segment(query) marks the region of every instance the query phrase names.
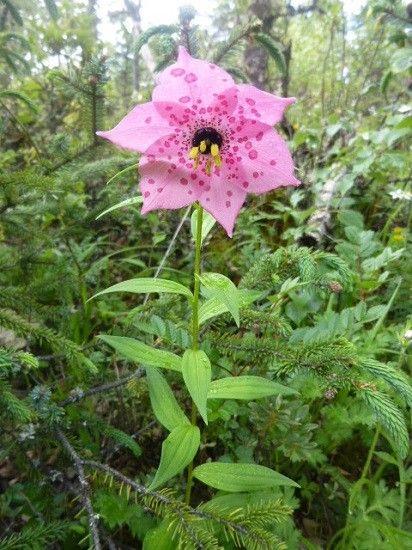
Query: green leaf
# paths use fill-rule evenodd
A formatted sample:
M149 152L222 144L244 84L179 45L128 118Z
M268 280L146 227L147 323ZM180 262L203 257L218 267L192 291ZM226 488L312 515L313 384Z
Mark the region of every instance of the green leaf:
M297 483L285 476L275 471L263 466L252 464L239 464L231 463L209 462L196 467L193 471L193 476L207 485L217 489L229 492L238 492L261 491L277 486L285 486L300 487Z
M176 543L173 539L173 534L170 529L168 529L170 522L166 520L162 522L162 524L155 528L150 529L147 533L144 539L143 544L143 550L176 550Z
M239 317L239 308L240 304L239 293L237 288L232 281L223 275L218 273L204 273L200 278L202 284L205 290L205 295L209 298L215 298L226 306L228 311L230 312L238 327L240 322Z
M231 399L250 400L257 399L273 395L296 395L298 392L288 387L264 378L256 376L240 376L238 377L227 377L213 381L210 385L208 396L209 399Z
M202 303L199 309L199 323L200 325L211 318L228 312L229 310L226 305L216 298L211 298ZM259 291L242 289L237 289L238 294L239 302L240 307L248 306L254 301L260 298L263 292Z
M153 490L164 484L164 483L183 470L193 459L200 445L200 432L198 426L187 425L186 423L173 429L162 445L161 457L159 467L153 480L148 489Z
M205 352L201 350L185 350L182 360L182 372L185 383L191 396L205 423L208 424L207 415L207 400L211 377L211 367L210 362Z
M206 211L204 211L203 214L202 228L201 239L201 243L202 243L213 227L215 225L216 221L214 217ZM197 218L198 210L196 210L192 213L191 220L191 233L194 240L196 237Z
M175 428L185 423L190 424L189 420L179 406L173 393L162 374L154 368L146 367L146 376L151 404L155 415L158 420L167 430L171 431Z
M133 338L107 335L99 335L98 337L116 350L121 355L132 362L149 366L170 369L181 373L181 358L173 353L166 351L153 348Z
M144 294L153 292L160 293L172 293L184 295L192 298L193 296L190 290L179 283L165 279L151 278L138 278L136 279L130 279L116 284L94 295L90 300L94 299L98 296L109 293L118 292L145 293Z
M124 200L105 210L96 217L96 220L99 219L109 213L113 211L124 207L142 203L144 199L140 196L136 196L136 197L129 198ZM121 172L128 170L126 169Z

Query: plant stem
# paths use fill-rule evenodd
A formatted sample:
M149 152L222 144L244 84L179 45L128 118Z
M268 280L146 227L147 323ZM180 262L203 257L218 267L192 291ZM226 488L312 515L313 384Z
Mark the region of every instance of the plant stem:
M350 520L353 512L352 511L357 500L359 493L362 489L368 475L371 462L380 434L380 426L378 425L371 443L365 463L360 478L353 487L349 496L349 500L348 509L345 526L339 533L343 535L339 547L343 550L346 548L346 542L350 529ZM336 533L331 542L336 540ZM328 548L332 548L331 544Z
M194 286L192 308L192 349L196 351L199 349L199 305L200 283L201 257L202 235L203 209L198 202L195 206L197 214L196 223L195 246L194 273ZM189 505L190 503L193 474L193 462L192 460L188 467L186 488L185 495L185 503ZM191 421L192 425L196 425L197 419L197 411L194 402L192 401Z
M380 433L380 426L378 425L375 432L374 437L370 446L365 464L364 465L360 479L362 480L366 479L367 475L368 475L371 462L372 458Z
M196 202L197 220L196 224L195 247L194 274L194 293L192 308L192 350L198 350L199 346L199 305L200 283L200 278L199 280L201 265L201 241L203 217L203 208Z

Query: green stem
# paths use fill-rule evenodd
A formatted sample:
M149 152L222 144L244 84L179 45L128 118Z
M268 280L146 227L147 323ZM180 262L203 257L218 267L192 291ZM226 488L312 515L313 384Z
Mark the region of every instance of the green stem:
M192 349L196 351L199 349L199 305L200 283L201 257L202 235L203 213L203 209L197 202L195 206L197 214L196 221L195 248L194 271L194 286L192 306ZM193 474L193 460L188 467L186 488L185 497L185 503L190 504ZM196 426L197 418L197 411L194 403L192 400L191 424Z
M346 542L350 529L350 519L352 515L352 511L353 509L359 494L362 489L368 475L373 455L379 438L380 432L380 426L378 425L375 432L373 439L371 443L365 463L362 472L360 479L356 482L353 488L349 498L348 510L346 520L345 527L339 532L343 534L342 535L341 544L340 542L339 547L343 550L347 547Z
M368 475L371 462L378 440L380 433L380 426L378 425L375 432L374 436L369 449L366 461L364 465L360 479L363 481L367 476Z

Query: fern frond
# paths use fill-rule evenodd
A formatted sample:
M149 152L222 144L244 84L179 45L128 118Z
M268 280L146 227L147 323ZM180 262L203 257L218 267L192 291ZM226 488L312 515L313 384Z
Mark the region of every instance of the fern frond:
M384 364L371 358L360 358L358 361L359 368L363 369L386 382L390 386L400 395L403 397L408 406L412 407L412 387L407 375L400 370L393 367L387 364Z
M375 414L377 420L387 432L390 440L396 453L403 459L407 456L409 449L409 437L405 420L403 413L389 397L383 393L375 389L369 384L364 384L359 387L359 395Z

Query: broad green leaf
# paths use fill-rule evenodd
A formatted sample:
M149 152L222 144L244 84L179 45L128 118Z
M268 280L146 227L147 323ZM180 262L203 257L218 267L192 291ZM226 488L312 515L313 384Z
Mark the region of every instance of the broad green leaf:
M206 405L211 378L211 367L210 362L205 352L201 350L186 350L182 359L182 372L185 383L192 398L197 408L205 423L208 424L207 415L207 405Z
M253 464L209 462L196 467L193 471L193 476L207 485L217 489L229 492L238 492L261 491L277 486L288 486L299 487L298 484L289 478L275 471L263 466Z
M185 423L190 424L189 420L179 406L173 393L162 374L157 369L150 367L146 367L146 376L151 404L155 415L157 419L167 430L171 431L175 428Z
M116 284L96 294L91 298L89 300L96 298L98 296L109 293L118 292L145 293L144 294L153 292L160 293L172 293L184 295L192 298L193 296L189 289L179 283L165 279L151 278L138 278L124 281Z
M265 397L273 395L288 395L297 394L298 392L286 386L258 376L241 376L237 377L227 377L212 381L209 388L208 399L230 399L251 400Z
M162 445L161 457L159 467L153 480L149 487L149 490L156 489L184 469L193 459L200 445L200 432L198 427L186 423L173 429Z
M201 237L201 244L212 229L216 222L215 218L210 214L206 211L204 211L203 214L202 230ZM196 210L192 213L191 220L191 233L194 240L196 233L197 217L198 211Z
M217 298L210 298L201 304L199 311L199 324L201 325L206 321L213 317L218 316L229 311L228 307ZM240 307L247 306L259 298L263 293L260 291L241 289L240 291L238 288L238 293L239 303Z
M232 281L223 275L218 273L204 273L200 278L202 284L205 290L205 295L209 298L215 298L224 304L233 317L238 327L239 325L239 310L240 302L239 293L237 288Z
M143 550L176 550L176 543L173 539L173 531L168 529L169 521L165 520L157 527L153 528L149 530L145 536L143 543Z
M96 218L96 220L99 219L109 213L116 210L124 207L142 203L144 199L140 196L136 196L136 197L129 198L118 203L105 210L99 214Z
M133 362L149 366L169 369L181 372L181 358L178 356L170 352L153 348L135 339L127 337L106 335L99 335L98 337L111 346L123 356Z

